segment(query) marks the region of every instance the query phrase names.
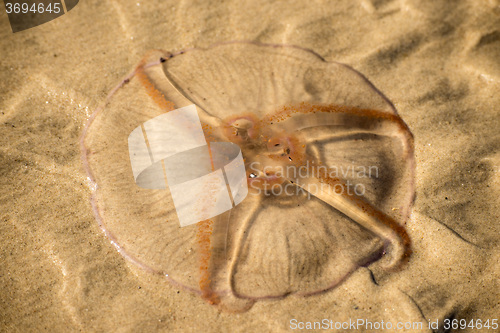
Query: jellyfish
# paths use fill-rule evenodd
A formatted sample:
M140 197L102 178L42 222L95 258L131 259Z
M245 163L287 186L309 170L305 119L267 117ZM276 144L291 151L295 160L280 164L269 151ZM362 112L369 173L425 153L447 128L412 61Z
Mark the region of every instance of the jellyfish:
M414 197L414 151L412 134L390 101L361 74L347 65L326 61L312 51L295 46L263 44L252 42L229 42L172 53L160 50L150 51L125 79L113 89L101 107L94 112L83 130L81 145L83 165L93 186L91 202L97 220L106 235L124 257L143 269L163 276L172 283L199 295L209 303L230 311L246 311L258 300L282 298L292 294L306 296L326 291L339 285L357 269L377 262L388 271L401 269L411 256L411 241L405 229ZM243 180L247 189L244 199L219 214L182 227L168 179L162 188L143 188L136 183L130 158L129 135L149 121L184 108L195 109L207 145L225 143L239 147L244 167ZM205 196L209 206L211 196Z

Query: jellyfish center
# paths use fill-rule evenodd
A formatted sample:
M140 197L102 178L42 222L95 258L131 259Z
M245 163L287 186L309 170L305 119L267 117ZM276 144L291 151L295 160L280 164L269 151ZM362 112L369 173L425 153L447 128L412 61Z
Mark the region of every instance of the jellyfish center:
M287 133L276 125L259 120L255 115L245 115L230 118L225 121L224 129L224 133L227 138L240 146L245 163L245 167L247 171L247 179L250 191L256 191L267 194L272 193L275 195L283 191L273 191L273 188L292 182L290 175L297 168L305 162L305 145L299 135L295 133Z

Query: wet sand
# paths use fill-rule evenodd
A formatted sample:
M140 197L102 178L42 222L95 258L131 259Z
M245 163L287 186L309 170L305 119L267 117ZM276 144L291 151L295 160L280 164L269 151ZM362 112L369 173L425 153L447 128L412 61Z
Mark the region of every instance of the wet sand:
M365 319L374 323L423 322L423 328L399 331L432 332L427 323L439 321L443 332L444 319L490 320L490 328L480 330L492 333L491 319L500 319L500 94L500 1L360 0L339 2L334 5L322 1L281 3L172 1L156 5L143 1L88 1L82 1L72 11L49 23L13 35L5 12L0 13L0 143L1 218L0 231L0 331L13 332L51 331L150 332L224 332L291 331L295 323L331 320L334 324ZM415 206L407 227L415 251L407 266L399 272L384 272L377 264L357 270L347 281L329 292L307 298L291 296L282 300L257 302L249 311L239 314L224 313L195 296L129 264L105 237L94 219L89 199L91 189L81 164L78 140L87 118L149 49L177 50L231 40L252 40L267 43L295 44L313 50L328 60L346 63L367 76L394 104L415 136L417 170ZM460 332L479 331L469 328Z

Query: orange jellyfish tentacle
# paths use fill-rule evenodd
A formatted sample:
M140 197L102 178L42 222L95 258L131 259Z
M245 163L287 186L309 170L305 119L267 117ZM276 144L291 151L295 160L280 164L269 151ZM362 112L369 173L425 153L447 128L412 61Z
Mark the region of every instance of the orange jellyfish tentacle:
M343 115L357 116L351 121L356 122L365 122L369 120L377 119L381 121L380 125L387 124L395 125L397 129L396 134L400 136L405 140L402 141L406 154L413 154L413 137L407 125L397 114L373 109L364 109L356 107L337 105L312 104L304 102L296 105L283 106L278 112L266 117L260 122L271 123L276 123L285 128L297 131L311 127L318 126L341 124L347 121ZM322 113L326 114L335 114L340 117L331 120L324 118L318 119L310 118L314 121L312 124L308 118L305 122L303 118L295 118L296 115L315 114L317 115ZM366 133L373 133L374 127L366 128Z
M199 255L199 286L202 294L202 298L211 304L216 305L220 303L219 296L212 290L211 271L211 250L212 248L211 239L213 232L213 221L210 219L197 223L197 231L196 235ZM136 69L135 74L151 99L160 109L166 112L174 110L176 107L174 103L166 99L165 95L158 89L145 72L146 60L147 57L145 57L139 64ZM213 135L210 130L210 126L202 123L203 132L211 138ZM209 151L212 169L215 169L209 142L207 142Z
M213 233L213 220L206 220L198 223L197 226L197 239L199 254L199 272L200 276L199 280L199 284L202 295L202 298L212 305L216 305L220 303L220 300L217 294L212 290L211 271L210 267L211 265L211 237Z
M412 252L411 241L406 229L393 218L379 210L369 203L362 197L348 191L336 191L337 185L344 189L346 185L338 178L333 178L329 176L327 171L326 171L316 178L323 184L327 184L329 189L334 189L335 196L339 199L336 204L332 202L327 202L348 216L352 217L354 221L376 234L380 238L390 243L393 247L393 259L391 264L388 268L395 270L399 268L409 260ZM346 199L349 203L345 205L338 202ZM367 216L367 218L359 218L359 214Z
M214 223L211 219L208 219L197 223L197 239L199 255L199 286L202 293L202 298L206 300L209 304L217 305L221 302L218 296L212 289L211 273L212 269L211 265L212 253L212 239ZM215 170L213 158L209 143L207 141L212 171Z
M153 101L153 102L159 106L161 110L167 111L171 111L175 109L175 106L173 102L169 101L165 98L164 94L160 92L154 84L154 83L150 81L146 73L145 72L145 68L148 56L145 56L141 61L137 67L135 73L139 81L143 86L145 88L146 92Z

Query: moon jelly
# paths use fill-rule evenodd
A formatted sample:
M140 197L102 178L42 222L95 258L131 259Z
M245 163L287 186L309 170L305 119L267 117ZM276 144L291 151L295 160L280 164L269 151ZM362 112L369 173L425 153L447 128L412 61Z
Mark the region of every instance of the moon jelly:
M389 100L362 75L346 65L326 61L312 51L293 46L260 44L248 42L219 43L206 49L194 49L173 53L157 50L149 52L133 71L111 92L103 105L90 118L83 132L81 146L84 166L94 187L92 201L95 215L101 227L122 255L144 269L164 276L172 282L198 294L209 302L234 311L245 311L257 300L283 297L290 294L310 295L335 287L358 268L379 260L383 268L390 270L400 267L411 256L410 240L405 230L414 195L414 154L412 134ZM214 213L196 223L182 226L170 178L164 177L166 162L162 155L154 160L152 152L158 147L172 150L190 140L183 131L177 133L174 126L155 126L166 139L165 143L148 142L147 122L179 109L192 111L199 119L200 146L206 156L212 143L231 143L233 161L241 161L233 183L246 189L237 202ZM190 180L182 184L183 193L191 193L185 205L202 213L217 200L209 190L205 192L191 172L190 159L184 159L176 174ZM131 157L140 145L143 157L151 155L151 163L157 163L156 176L167 185L143 187L136 179L143 168L137 169L138 162ZM237 195L226 172L216 180L222 185L220 193ZM130 146L129 137L133 131L138 146ZM194 168L204 163L197 157ZM189 184L197 190L189 192Z

